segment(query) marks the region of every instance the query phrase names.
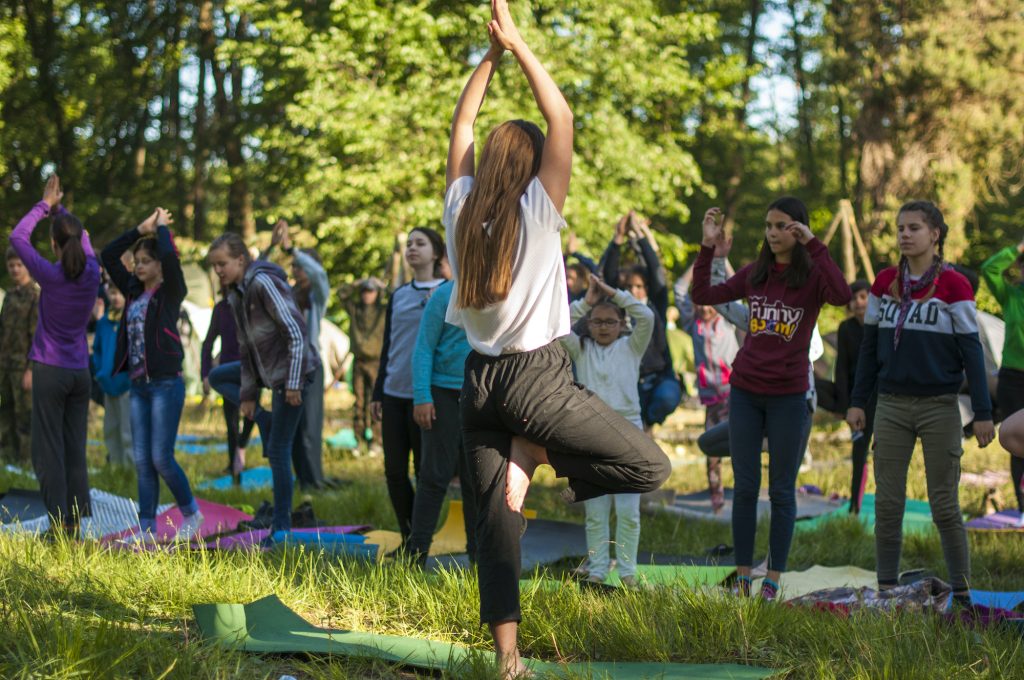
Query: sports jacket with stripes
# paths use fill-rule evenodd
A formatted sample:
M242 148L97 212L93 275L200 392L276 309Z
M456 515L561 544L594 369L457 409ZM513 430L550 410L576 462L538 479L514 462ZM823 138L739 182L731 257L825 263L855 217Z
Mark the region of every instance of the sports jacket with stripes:
M314 343L308 337L305 317L295 304L284 270L277 265L266 261L256 260L250 264L240 284L231 287L227 297L237 323L241 366L241 399L245 401L256 400L261 386L272 389L300 390L321 362Z
M959 393L966 372L976 421L992 420L992 409L987 383L983 351L979 337L976 306L969 280L950 268L938 275L933 293L928 298L929 288L916 293L902 330L899 347L894 347L894 333L900 305L892 290L898 272L894 266L880 272L871 288L866 316L855 385L851 401L852 406L864 408L877 385L879 393L918 396L933 396Z

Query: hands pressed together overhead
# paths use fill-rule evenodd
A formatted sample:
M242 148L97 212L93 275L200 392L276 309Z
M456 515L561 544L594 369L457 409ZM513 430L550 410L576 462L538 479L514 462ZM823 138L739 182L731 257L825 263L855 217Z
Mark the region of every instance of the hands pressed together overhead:
M48 179L44 188L42 200L48 204L51 209L60 203L63 197L64 193L61 187L59 178L56 174L52 174Z
M589 284L584 301L591 307L597 304L603 299L613 297L617 291L603 281L600 277L592 273L589 276Z
M507 0L492 0L491 5L492 20L486 25L493 50L500 52L506 51L514 51L522 42L522 38L512 19L508 6Z
M171 212L161 207L157 207L145 220L139 224L137 228L140 234L144 236L149 236L155 234L158 225L169 226L173 224L173 218Z
M289 232L289 226L286 220L280 218L273 227L271 244L275 246L280 246L283 250L288 251L292 248L292 243Z

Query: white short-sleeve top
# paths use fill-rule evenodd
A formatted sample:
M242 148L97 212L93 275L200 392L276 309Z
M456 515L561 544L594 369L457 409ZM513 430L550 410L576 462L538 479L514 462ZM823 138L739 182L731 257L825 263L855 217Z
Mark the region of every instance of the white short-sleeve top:
M566 279L561 250L560 232L566 225L538 178L532 179L520 200L520 238L514 257L511 288L506 299L482 309L458 308L459 264L456 251L456 233L458 218L464 203L474 184L474 177L464 176L451 183L445 198L443 224L446 230L447 252L456 285L446 315L446 321L465 330L469 344L475 351L489 356L528 351L540 348L569 333L570 327ZM484 230L485 225L473 226Z

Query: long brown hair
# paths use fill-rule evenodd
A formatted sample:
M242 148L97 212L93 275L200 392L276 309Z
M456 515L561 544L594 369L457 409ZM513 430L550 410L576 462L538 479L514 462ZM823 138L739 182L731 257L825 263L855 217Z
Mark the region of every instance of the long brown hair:
M800 288L807 282L813 267L813 262L805 246L797 240L793 247L790 264L779 276L788 288ZM775 256L765 238L749 277L750 282L757 286L764 284L773 273L776 261ZM772 202L765 211L777 210L785 214L795 221L810 226L809 211L801 199L789 196L784 196Z
M457 305L462 308L482 308L506 299L512 284L512 271L514 252L518 242L520 226L520 200L529 183L539 172L545 136L535 124L521 120L511 120L493 129L485 142L475 183L466 200L457 222L456 249L459 268Z
M60 251L59 259L65 278L69 280L77 279L85 269L86 263L86 257L82 243L82 237L84 229L77 217L68 213L63 213L54 218L51 227L51 237Z

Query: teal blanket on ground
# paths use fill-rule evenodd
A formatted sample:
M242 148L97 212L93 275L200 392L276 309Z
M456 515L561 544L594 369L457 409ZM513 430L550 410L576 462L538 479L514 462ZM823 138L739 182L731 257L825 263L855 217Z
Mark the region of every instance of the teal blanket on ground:
M274 594L249 604L216 604L194 605L193 611L205 639L252 652L265 653L318 653L377 659L418 668L456 670L468 662L473 652L467 647L449 643L364 632L325 629L314 626L284 605ZM753 680L772 677L777 672L770 669L732 664L690 664L651 662L602 662L562 664L532 660L524 660L532 670L557 676L570 675L575 677L588 672L595 678L605 677L620 680L639 680L647 678L702 680Z
M902 528L904 533L922 533L932 530L934 526L928 501L907 498ZM796 530L805 530L819 527L823 523L839 517L849 517L849 512L849 503L830 513L801 521L796 523ZM873 533L875 524L875 495L866 493L863 500L860 513L858 517L865 526L869 533Z

